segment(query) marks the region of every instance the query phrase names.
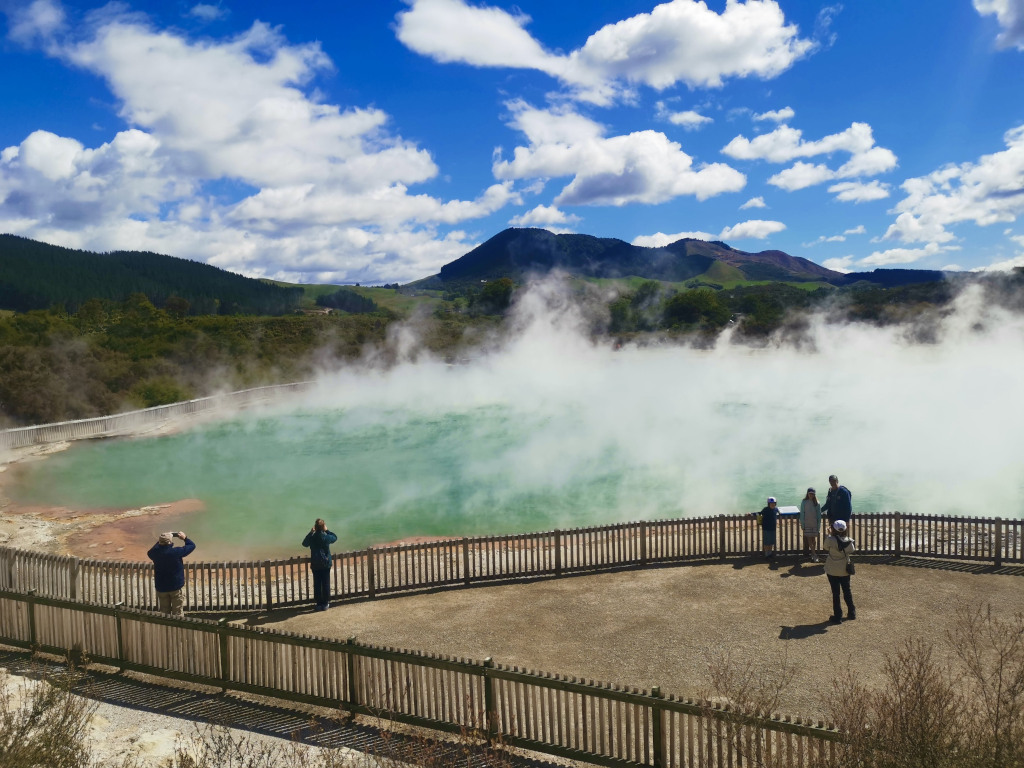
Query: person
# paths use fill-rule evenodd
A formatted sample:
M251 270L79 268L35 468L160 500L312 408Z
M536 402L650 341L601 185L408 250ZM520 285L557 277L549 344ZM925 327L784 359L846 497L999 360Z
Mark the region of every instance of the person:
M830 622L837 625L843 621L840 599L840 589L847 608L847 620L856 620L856 612L851 589L851 577L848 571L850 556L855 550L854 542L847 534L847 524L842 520L837 520L831 524L831 534L825 538L826 555L825 560L825 570L832 593L833 611Z
M799 516L800 524L803 534L803 553L806 558L810 552L811 562L818 563L818 545L820 532L821 512L821 507L817 500L815 488L807 488L806 494L800 505Z
M183 559L194 551L196 544L183 532L160 533L156 544L146 553L154 565L154 580L157 597L158 610L180 617L184 615L182 590L184 586L184 572ZM173 546L173 537L181 539L185 544L181 547Z
M841 520L846 524L846 530L849 531L852 512L852 493L844 486L840 485L837 476L833 474L828 477L830 486L825 503L821 508L830 523Z
M310 565L313 578L315 610L324 611L329 608L330 598L330 583L331 561L330 544L337 542L337 535L327 529L325 521L318 518L311 529L302 542L302 546L311 548Z
M775 497L768 497L766 506L757 515L759 524L762 528L763 550L764 557L771 559L775 556L776 533L778 514L777 503Z

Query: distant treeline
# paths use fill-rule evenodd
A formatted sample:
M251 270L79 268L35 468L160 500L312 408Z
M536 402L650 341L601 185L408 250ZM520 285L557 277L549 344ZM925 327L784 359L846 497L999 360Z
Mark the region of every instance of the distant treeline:
M72 314L88 301L95 299L122 302L135 293L142 293L156 306L181 315L231 315L236 314L283 315L297 308L303 294L302 288L285 287L231 273L206 264L148 252L116 252L100 254L54 246L20 237L0 234L0 308L23 312L57 306Z
M339 310L351 313L370 313L380 310L373 300L347 288L342 288L333 293L316 297L316 304L320 306Z

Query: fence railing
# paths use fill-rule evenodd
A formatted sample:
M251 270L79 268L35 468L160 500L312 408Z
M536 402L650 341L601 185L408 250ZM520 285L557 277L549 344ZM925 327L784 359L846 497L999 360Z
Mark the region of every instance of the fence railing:
M789 718L753 719L713 705L612 684L581 680L478 661L359 644L355 639L340 641L192 618L181 619L118 607L93 605L0 590L0 640L14 646L58 654L81 653L91 661L175 679L375 716L447 732L470 733L497 743L608 766L671 768L706 766L729 768L750 764L750 750L784 759L778 764L801 766L818 757L833 764L841 735L834 727Z
M724 516L635 522L575 529L499 536L473 537L368 549L332 555L332 596L336 599L359 598L526 578L555 577L616 569L745 557L760 551L760 531L751 516ZM851 525L860 555L910 556L1003 563L1024 563L1024 520L908 515L897 513L855 516ZM39 595L94 604L122 604L132 608L153 609L156 605L151 563L92 560L0 547L0 589L24 592L32 589ZM277 560L221 562L185 562L187 608L192 611L231 611L266 610L313 601L313 586L306 556ZM801 552L803 536L794 518L779 522L777 551L782 554Z
M265 401L281 395L308 388L308 381L290 384L266 386L117 414L86 419L0 430L0 451L34 445L121 434L184 416L229 407L242 407Z

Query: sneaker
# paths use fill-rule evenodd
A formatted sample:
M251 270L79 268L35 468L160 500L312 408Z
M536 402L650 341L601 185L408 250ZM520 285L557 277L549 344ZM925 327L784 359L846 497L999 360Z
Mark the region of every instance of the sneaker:
M819 562L819 558L815 555L811 557L811 561L812 563L816 563Z
M847 621L856 619L856 613L854 612L850 612L846 617Z
M832 616L830 617L829 618L829 623L834 624L839 624L843 621L841 617Z

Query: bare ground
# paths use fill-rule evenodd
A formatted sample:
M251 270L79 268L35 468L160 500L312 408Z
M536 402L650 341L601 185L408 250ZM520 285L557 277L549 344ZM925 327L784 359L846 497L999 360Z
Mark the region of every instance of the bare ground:
M253 623L312 635L343 638L356 635L360 642L479 659L490 657L497 663L644 688L659 685L663 693L692 697L707 695L706 676L710 657L728 658L740 665L749 661L768 671L790 661L801 671L785 697L787 714L820 718L826 715L837 672L849 667L866 683L881 685L884 659L904 640L922 637L944 652L957 605L990 605L997 616L1024 612L1024 569L907 560L861 560L852 584L858 619L830 626L831 594L821 566L785 556L772 564L759 560L617 572L336 604L328 612L280 611L254 619Z

